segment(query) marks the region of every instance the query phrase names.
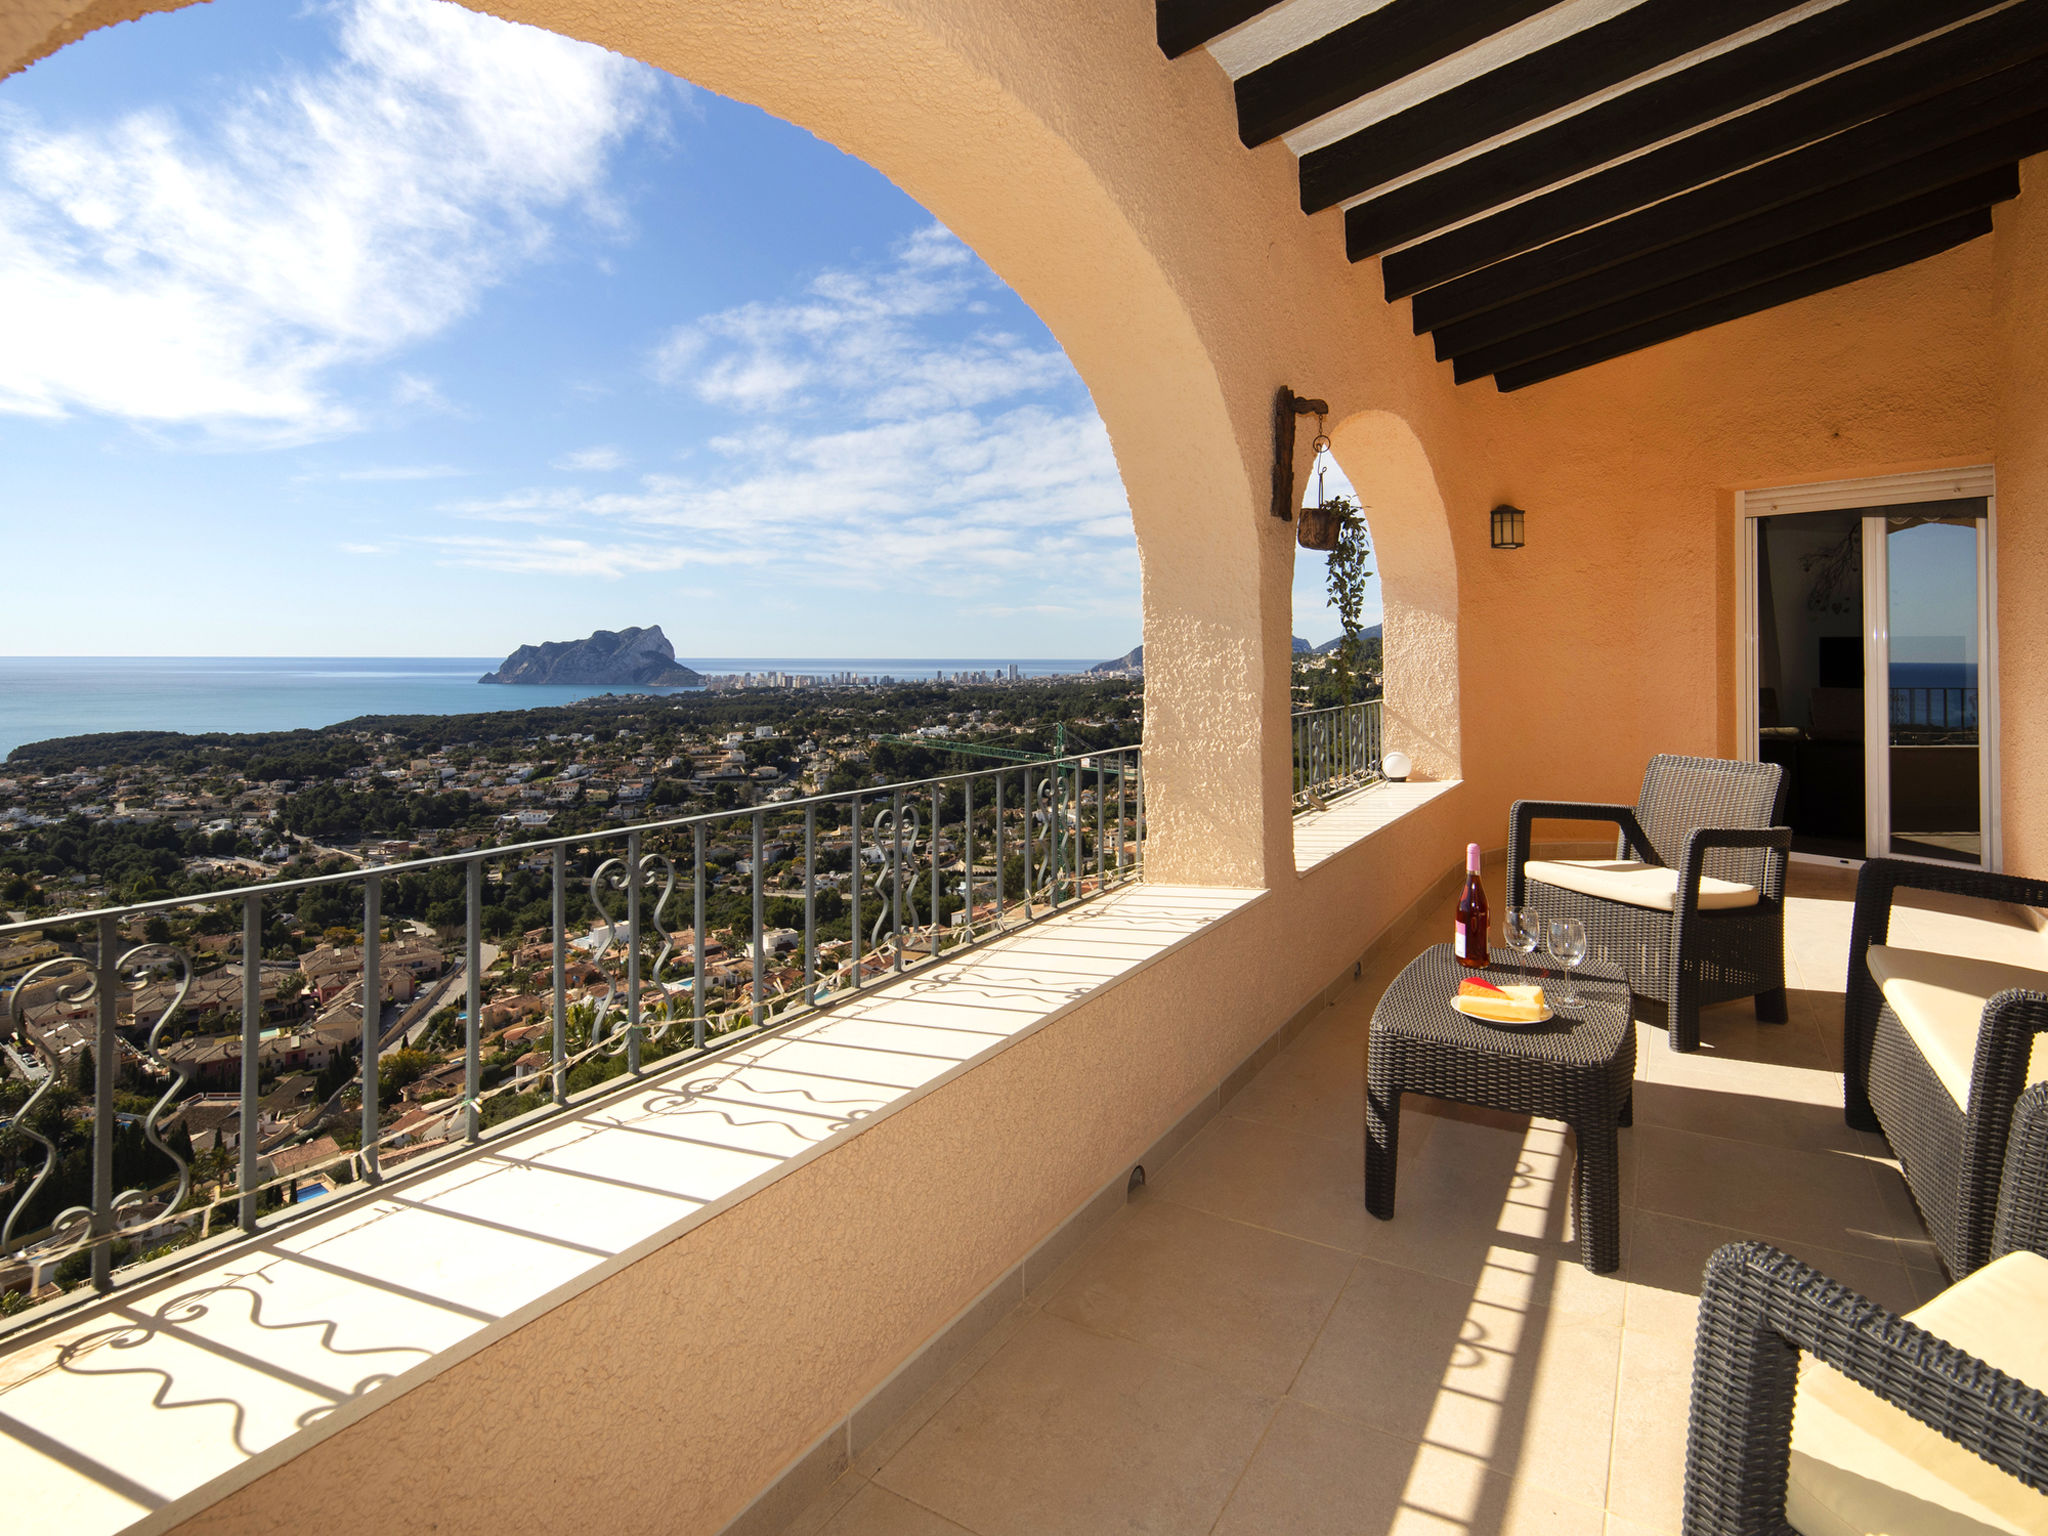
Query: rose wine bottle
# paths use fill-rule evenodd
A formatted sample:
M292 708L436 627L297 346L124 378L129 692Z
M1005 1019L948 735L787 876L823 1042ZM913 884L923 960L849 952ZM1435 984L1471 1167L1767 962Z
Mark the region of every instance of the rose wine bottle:
M1478 843L1471 843L1467 851L1467 878L1457 906L1454 933L1454 950L1459 961L1467 967L1479 968L1489 964L1489 914L1480 879L1481 851Z

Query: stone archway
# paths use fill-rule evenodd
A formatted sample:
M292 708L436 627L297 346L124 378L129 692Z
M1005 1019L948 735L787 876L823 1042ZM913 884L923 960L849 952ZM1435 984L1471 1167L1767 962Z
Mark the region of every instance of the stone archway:
M1331 430L1332 454L1355 488L1370 525L1385 614L1382 640L1385 672L1384 747L1408 753L1418 778L1436 780L1461 777L1462 739L1459 704L1458 572L1438 478L1416 433L1405 419L1387 410L1367 410L1345 417Z
M614 6L593 0L488 0L471 8L603 45L791 121L880 170L956 233L1045 320L1089 388L1112 442L1136 524L1144 595L1149 874L1164 882L1264 886L1287 809L1282 779L1262 763L1262 711L1274 683L1264 654L1276 619L1271 578L1280 538L1253 515L1266 447L1258 409L1228 398L1224 370L1158 248L1163 208L1133 208L1064 133L1005 83L1041 43L1030 20L990 6L967 20L946 5L860 0L704 0L685 6ZM27 0L0 27L0 69L11 71L98 27L189 2L177 0Z

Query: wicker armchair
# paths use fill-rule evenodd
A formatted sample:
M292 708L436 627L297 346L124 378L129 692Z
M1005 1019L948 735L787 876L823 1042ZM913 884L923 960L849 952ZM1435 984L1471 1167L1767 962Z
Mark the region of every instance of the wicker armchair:
M1850 1126L1883 1132L1897 1157L1945 1268L1959 1278L1987 1262L2004 1174L2014 1107L2031 1078L2048 1068L2048 1046L2035 1053L2036 1034L2048 1030L2048 972L1887 945L1894 896L1899 889L1921 889L2026 905L2048 905L2048 882L1917 862L1875 858L1865 864L1859 878L1851 934L1844 1014L1844 1109ZM2036 1171L2029 1188L2037 1208L2048 1177Z
M1697 1333L1684 1494L1683 1536L1781 1536L1839 1530L2037 1531L2048 1528L2048 1397L2028 1383L2048 1375L2048 1260L2032 1252L2012 1252L1906 1317L1898 1317L1776 1249L1758 1242L1721 1247L1707 1264Z
M2048 1256L2048 1083L2037 1083L2021 1095L2013 1114L1993 1236L1994 1254L2024 1248Z
M1518 800L1513 807L1507 871L1508 903L1534 905L1547 920L1578 918L1587 928L1590 955L1624 969L1637 995L1665 1005L1670 1047L1681 1052L1699 1048L1699 1009L1711 1003L1753 996L1758 1019L1779 1024L1787 1020L1783 956L1784 892L1792 830L1771 824L1782 786L1779 765L1660 755L1646 769L1638 805ZM1539 819L1611 820L1619 829L1615 860L1531 861L1533 823Z

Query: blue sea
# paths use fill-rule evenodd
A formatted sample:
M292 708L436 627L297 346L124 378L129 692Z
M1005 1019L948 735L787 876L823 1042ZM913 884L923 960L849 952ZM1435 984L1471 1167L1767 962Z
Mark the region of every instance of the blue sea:
M23 743L107 731L255 732L322 727L364 715L459 714L553 706L607 693L682 691L611 686L571 687L478 685L477 678L498 666L502 658L212 658L0 657L0 759ZM907 681L960 672L1005 673L1013 660L1025 676L1043 677L1084 671L1089 661L1033 659L902 659L689 658L685 664L708 674L780 672L818 677L845 672Z

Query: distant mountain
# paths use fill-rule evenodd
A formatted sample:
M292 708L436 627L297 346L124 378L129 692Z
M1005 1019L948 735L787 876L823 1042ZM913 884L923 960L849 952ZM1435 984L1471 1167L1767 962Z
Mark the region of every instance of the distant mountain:
M702 675L676 662L673 649L658 625L615 632L599 630L585 640L524 645L515 650L497 670L478 679L485 684L541 685L625 685L701 687Z
M1092 674L1143 671L1143 646L1140 645L1122 657L1094 665L1087 670ZM1296 635L1292 640L1292 650L1297 655L1310 653L1312 649L1309 642ZM1372 633L1377 634L1377 627Z
M1341 645L1344 638L1341 634L1329 641L1313 647L1310 654L1323 655L1334 653ZM1382 639L1382 624L1376 624L1360 629L1360 641ZM1297 653L1306 647L1297 640L1296 647Z

